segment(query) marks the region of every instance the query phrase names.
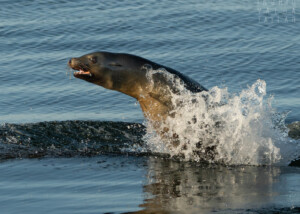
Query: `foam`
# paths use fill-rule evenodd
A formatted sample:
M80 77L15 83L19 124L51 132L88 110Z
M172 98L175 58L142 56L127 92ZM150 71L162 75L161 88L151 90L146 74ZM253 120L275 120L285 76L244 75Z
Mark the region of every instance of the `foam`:
M149 122L146 122L147 129L147 133L144 137L148 147L152 152L167 153L173 156L184 156L183 160L204 161L215 163L223 163L229 165L238 165L242 164L251 165L286 165L296 158L300 156L300 148L299 140L295 140L288 137L288 130L284 122L287 114L278 112L272 105L273 96L267 96L266 86L266 82L259 79L250 86L238 93L230 93L227 88L220 88L216 86L207 91L194 94L184 88L184 84L163 69L156 70L148 69L148 78L158 72L165 73L165 77L174 83L178 90L175 94L171 91L174 108L175 117L168 117L162 126L169 128L168 136L162 139L156 132ZM172 146L174 139L173 135L178 135L179 146Z

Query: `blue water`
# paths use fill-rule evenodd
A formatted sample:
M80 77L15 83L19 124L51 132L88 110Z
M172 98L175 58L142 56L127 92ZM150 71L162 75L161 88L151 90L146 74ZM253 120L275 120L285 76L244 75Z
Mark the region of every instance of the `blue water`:
M300 121L300 23L300 1L259 0L199 1L194 0L180 1L133 1L59 0L9 1L1 0L0 15L0 124L38 122L58 120L85 120L142 122L144 118L139 106L134 99L118 92L108 90L72 77L67 67L68 59L97 51L123 52L134 54L175 69L196 80L208 89L215 86L228 88L230 92L237 93L260 78L267 82L267 96L274 96L274 106L280 112L289 112L285 123ZM35 174L45 174L39 179L45 179L57 169L42 166L44 161L48 166L52 161L63 169L63 160L54 159L37 161L19 160L1 163L0 188L1 196L0 201L1 207L5 204L7 213L18 213L21 209L14 206L15 202L27 203L26 194L33 191L28 199L31 205L23 211L29 213L46 211L50 213L73 213L80 207L85 207L85 213L133 211L141 210L140 204L147 204L148 194L157 196L160 211L168 208L168 202L175 204L174 197L186 201L189 197L183 194L189 191L190 186L180 185L181 191L168 194L162 189L170 190L177 177L165 181L159 176L154 176L159 190L148 189L144 186L145 174L152 172L160 173L166 167L156 167L153 171L149 170L152 164L125 166L131 168L123 180L113 179L119 173L112 168L103 177L91 158L93 173L97 174L96 178L108 183L83 183L87 176L86 166L79 163L78 178L73 178L72 173L77 170L76 166L81 159L69 159L65 165L72 170L67 170L64 178L49 179L34 186L36 181L25 171L32 168ZM261 181L269 177L275 178L267 184L269 188L268 203L255 207L256 202L247 204L233 204L235 197L222 201L223 207L216 201L210 206L202 205L208 211L225 209L225 204L233 205L226 208L245 210L249 208L274 207L299 207L300 189L298 182L300 172L296 169L277 170L275 175L268 171ZM84 185L88 188L94 188L94 185L109 185L106 193L97 193L84 189ZM49 193L49 199L45 195L51 187L60 188L60 182L66 183L66 191ZM68 203L77 203L77 207L68 206L65 210L58 211L63 205L61 201L68 198ZM72 187L91 204L72 196ZM248 184L257 187L262 185L252 176ZM211 193L196 192L192 200L203 200L200 196ZM126 160L126 156L108 160L111 164ZM192 172L197 174L197 169L184 171L182 180ZM118 189L116 183L123 181L125 191ZM121 194L132 189L131 182L135 182L132 195ZM112 209L114 200L120 200L120 207ZM105 199L110 206L95 205ZM213 185L216 189L223 185L220 180ZM13 181L25 178L24 182L14 185ZM285 189L279 189L283 181L288 183ZM127 198L134 196L138 200L126 202ZM13 178L9 186L2 180ZM240 175L234 173L230 176L238 180ZM230 188L226 188L228 194L236 195ZM24 195L25 201L20 197L15 200L16 194ZM260 174L259 168L249 172ZM247 186L241 186L242 190L247 193ZM156 201L149 202L152 208ZM200 205L195 206L194 214ZM204 188L201 182L198 188ZM41 194L45 197L37 200ZM215 198L223 195L218 193ZM40 188L47 185L46 189ZM21 186L26 185L27 189Z
M230 168L222 166L214 166L210 167L155 158L116 156L101 156L95 158L45 159L21 160L7 161L0 164L1 175L0 180L0 205L2 213L116 213L140 211L146 209L145 213L212 213L257 213L282 213L285 209L286 213L300 213L299 200L300 196L299 187L300 172L299 168L261 167L254 167L248 166Z

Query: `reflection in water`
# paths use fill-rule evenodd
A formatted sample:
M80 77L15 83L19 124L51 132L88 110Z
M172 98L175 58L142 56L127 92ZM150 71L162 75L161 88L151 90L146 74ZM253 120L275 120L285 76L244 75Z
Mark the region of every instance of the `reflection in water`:
M159 158L149 157L149 167L146 185L144 186L145 198L144 203L140 206L144 208L140 213L172 213L176 212L185 213L203 213L221 210L226 210L229 212L235 210L257 209L271 205L276 203L278 206L278 201L282 202L282 197L288 190L285 181L280 180L283 168L275 167L263 167L245 166L229 167L217 165L212 166L183 162L177 162L170 160L163 160ZM299 198L299 193L296 193L295 202L285 200L284 205L289 206L291 202L295 204ZM290 166L288 170L293 170ZM299 177L297 172L296 177Z

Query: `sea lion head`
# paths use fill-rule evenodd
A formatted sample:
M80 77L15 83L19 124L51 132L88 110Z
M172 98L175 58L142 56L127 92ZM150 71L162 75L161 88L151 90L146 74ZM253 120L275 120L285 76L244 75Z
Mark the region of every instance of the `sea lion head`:
M90 53L77 58L71 58L68 63L68 65L73 69L78 71L73 73L74 77L102 86L109 89L112 89L113 85L111 81L111 77L112 75L111 70L107 63L107 58L104 54L100 53Z
M133 97L137 97L141 93L142 87L147 81L146 77L146 73L141 71L141 67L146 63L142 60L135 60L133 55L111 53L107 52L96 52L94 53L87 54L77 58L71 58L68 63L69 67L77 71L73 75L77 78L99 85L108 89L115 90L122 92Z

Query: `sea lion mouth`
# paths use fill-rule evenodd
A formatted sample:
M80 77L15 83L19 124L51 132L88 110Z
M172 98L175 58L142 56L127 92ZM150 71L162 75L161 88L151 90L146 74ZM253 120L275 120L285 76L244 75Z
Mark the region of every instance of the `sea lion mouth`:
M84 71L86 70L79 69L79 71L74 71L73 75L75 75L73 76L77 78L84 77L93 77L92 73L89 71Z
M90 79L95 76L91 73L91 72L88 65L80 64L75 64L75 65L71 63L71 59L69 62L69 66L74 70L75 70L73 74L74 77L86 80L90 80Z

